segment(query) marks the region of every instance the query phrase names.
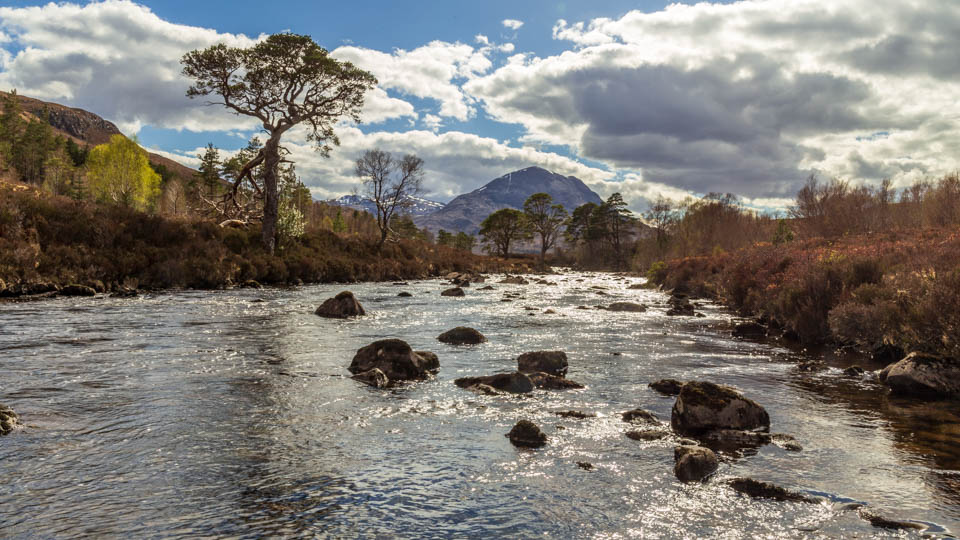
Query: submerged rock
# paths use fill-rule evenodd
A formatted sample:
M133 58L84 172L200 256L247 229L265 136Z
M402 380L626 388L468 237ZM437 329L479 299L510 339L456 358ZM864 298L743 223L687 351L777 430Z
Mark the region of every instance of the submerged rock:
M768 430L770 424L769 415L763 407L731 388L707 382L691 381L683 386L671 413L671 425L676 432L682 435L697 435L716 430Z
M880 374L880 380L890 387L894 394L913 396L943 396L960 395L960 360L944 358L917 352L913 352L901 360L886 367Z
M842 371L844 375L850 377L860 377L866 372L863 368L859 366L851 366Z
M690 446L685 445L675 447L674 455L675 459L675 466L674 471L677 478L683 482L700 481L712 474L717 470L719 462L715 453L711 450L707 448L699 446Z
M426 354L414 352L406 342L398 339L387 339L377 341L358 350L348 369L351 373L356 374L366 372L375 368L380 370L390 381L407 380L420 380L425 379L440 367L436 356L431 353Z
M455 385L461 388L470 388L479 385L485 385L496 390L513 393L528 393L533 391L534 385L530 378L525 374L518 372L513 372L477 377L467 377L459 378L454 381Z
M6 435L21 426L18 415L11 409L5 405L0 404L0 435Z
M669 396L674 396L679 395L684 383L674 379L662 379L662 380L650 383L648 386L659 393Z
M748 478L733 478L726 483L737 492L755 498L762 498L780 501L805 502L814 503L818 502L817 499L798 493L790 491L782 487Z
M390 381L386 375L379 369L373 367L373 369L353 375L351 378L377 388L384 388L388 386Z
M401 297L410 297L414 296L410 293L405 291L403 292L401 292L396 296Z
M526 373L536 388L550 390L581 389L585 386L572 380L541 372L535 373Z
M462 297L466 295L462 288L458 287L448 289L441 292L441 296L454 297Z
M892 519L866 508L861 507L858 511L858 515L863 519L875 527L896 530L922 530L927 528L922 524L908 521Z
M521 447L536 448L544 446L547 441L547 437L536 424L524 419L516 424L506 436L507 436L512 444Z
M472 344L479 344L487 341L484 335L475 329L468 327L459 326L441 334L437 339L444 343L457 345Z
M333 318L345 318L357 316L362 316L366 314L361 304L357 301L352 292L348 291L344 291L331 298L326 300L316 309L315 314L322 317Z
M597 416L593 413L586 413L579 411L572 410L568 411L558 411L553 414L566 418L575 418L579 419L592 418Z
M641 441L649 441L662 439L668 437L669 433L664 430L649 429L645 430L641 430L629 431L624 434L631 439Z
M645 305L636 303L628 302L617 302L610 304L607 308L608 311L619 312L644 312L648 309Z
M636 423L659 424L659 419L651 412L639 408L622 413L622 418L624 422Z
M562 351L535 351L521 354L517 359L518 367L518 371L528 373L542 372L561 377L566 375L568 368L568 360L566 354Z

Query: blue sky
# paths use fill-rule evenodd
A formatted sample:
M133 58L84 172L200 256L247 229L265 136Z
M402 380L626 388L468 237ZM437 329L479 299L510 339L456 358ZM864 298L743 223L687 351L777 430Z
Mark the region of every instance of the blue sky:
M43 3L18 0L0 6L0 88L16 88L23 94L88 109L116 123L125 133L137 135L144 146L192 166L200 149L211 141L229 154L258 132L254 123L187 99L178 59L187 51L221 42L246 47L263 35L284 31L308 34L340 60L349 60L376 74L381 85L367 96L363 124L342 124L337 130L343 144L326 160L312 152L301 131L286 138L302 179L319 199L350 193L357 183L350 166L360 151L373 147L424 157L427 167L426 187L429 197L445 201L512 170L536 165L583 179L604 198L619 190L637 212L659 194L674 199L714 192L733 192L758 209L783 209L810 173L870 184L890 177L898 187L960 168L960 115L953 97L960 91L960 2L933 0L911 6L896 0L854 0L828 4L813 0L762 0L734 3L484 1L480 2L295 2L208 1Z

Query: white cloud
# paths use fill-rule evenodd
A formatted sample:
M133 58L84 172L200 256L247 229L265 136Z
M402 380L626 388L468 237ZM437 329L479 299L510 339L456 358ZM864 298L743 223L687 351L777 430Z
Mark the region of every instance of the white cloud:
M513 19L506 19L502 21L502 25L507 28L514 30L517 30L523 26L524 22L519 20Z

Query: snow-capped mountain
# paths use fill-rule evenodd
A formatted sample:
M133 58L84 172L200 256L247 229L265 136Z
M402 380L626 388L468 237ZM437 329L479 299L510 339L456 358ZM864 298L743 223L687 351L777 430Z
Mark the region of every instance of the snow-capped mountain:
M408 214L415 217L428 215L441 209L445 206L443 203L419 197L409 197L410 205L402 210L401 214ZM328 201L328 203L354 209L366 211L372 214L376 214L376 208L374 203L371 199L357 195L344 195L339 198Z

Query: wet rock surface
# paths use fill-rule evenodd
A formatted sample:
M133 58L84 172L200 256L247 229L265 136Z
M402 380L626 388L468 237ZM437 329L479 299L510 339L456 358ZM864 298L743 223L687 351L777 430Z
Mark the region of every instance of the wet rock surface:
M643 312L647 311L647 307L641 304L629 302L616 302L609 305L606 309L613 312Z
M440 334L437 339L444 343L458 345L473 345L482 343L487 341L484 335L475 329L469 327L459 326Z
M547 442L547 437L535 423L524 419L519 421L506 435L512 444L519 447L534 448L538 448L544 446Z
M643 424L660 424L659 420L654 413L638 408L622 413L621 417L624 422Z
M759 481L749 478L735 478L727 481L727 484L736 492L755 498L771 499L777 501L785 501L815 503L819 500L803 494L794 492L773 484Z
M373 369L355 374L351 378L359 381L376 388L384 388L388 386L390 382L386 375L380 370L380 369L374 368Z
M441 296L452 297L462 297L466 295L463 289L459 287L455 287L453 288L447 289L441 292Z
M565 376L568 370L568 358L564 351L535 351L521 354L517 359L518 371L526 373L531 373L542 372L561 377Z
M534 384L527 375L519 372L514 372L510 373L504 373L487 376L458 378L453 383L460 388L468 388L479 385L484 385L499 391L514 393L528 393L534 391Z
M892 364L881 371L880 380L890 388L894 394L912 396L924 396L935 397L960 396L960 360L954 359L942 358L922 353L914 352L897 362Z
M21 427L19 417L12 409L5 405L0 404L0 435L6 435Z
M651 383L647 386L661 394L668 396L674 396L679 395L683 386L682 382L675 379L663 379Z
M575 381L546 373L540 372L526 374L537 389L556 390L579 389L585 388L585 386Z
M688 482L701 481L715 472L719 466L719 461L715 453L710 449L700 446L681 445L676 447L674 451L675 466L674 471L677 478L683 482Z
M61 288L58 295L72 297L87 297L96 295L96 290L92 287L76 284L71 284Z
M421 354L414 352L406 342L398 339L386 339L377 341L358 350L348 369L353 375L376 369L380 370L390 381L413 380L421 380L427 378L440 367L436 356L431 353Z
M331 298L326 300L316 309L315 314L322 317L331 318L347 318L351 317L362 316L366 314L365 310L355 297L351 291L344 291Z
M691 381L683 386L671 413L671 425L676 432L682 435L696 435L716 430L768 430L770 425L769 415L763 407L731 388L707 382Z

